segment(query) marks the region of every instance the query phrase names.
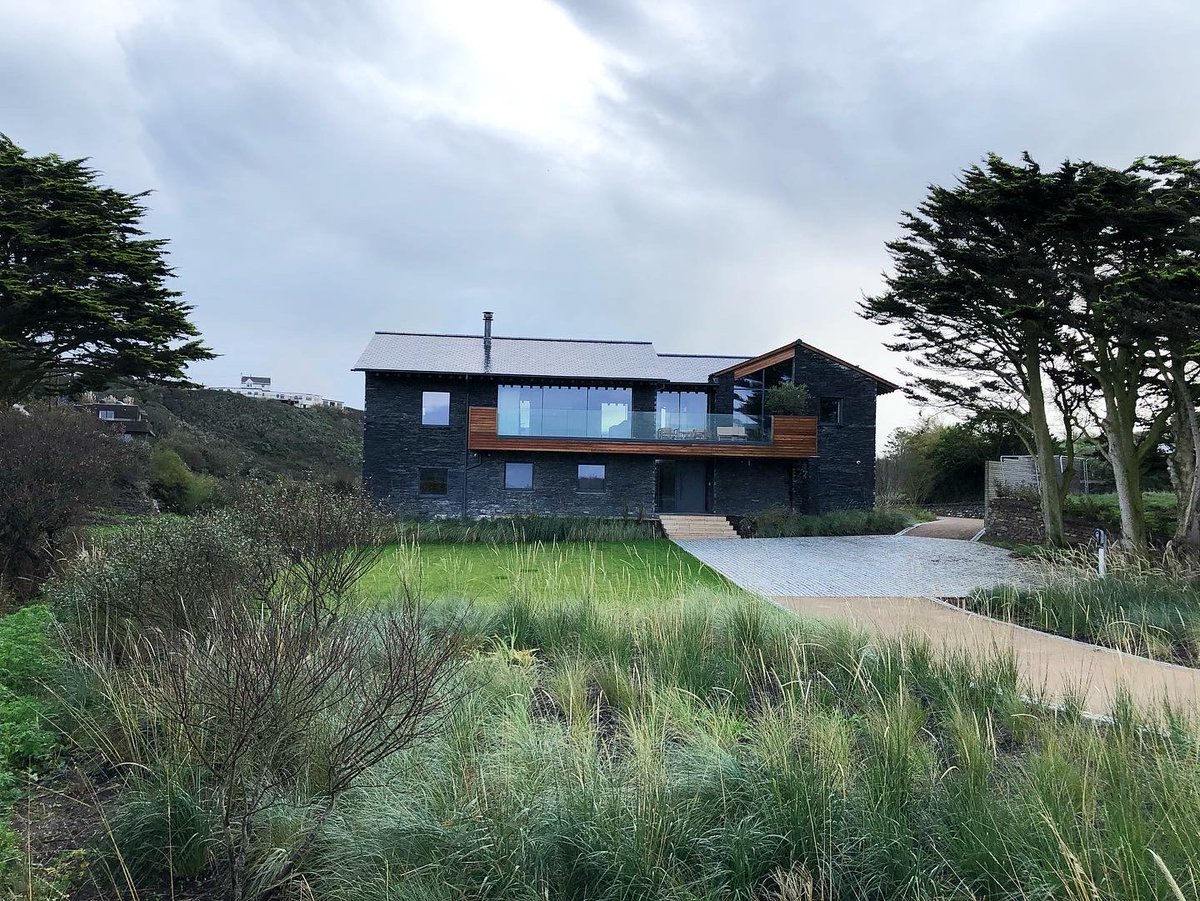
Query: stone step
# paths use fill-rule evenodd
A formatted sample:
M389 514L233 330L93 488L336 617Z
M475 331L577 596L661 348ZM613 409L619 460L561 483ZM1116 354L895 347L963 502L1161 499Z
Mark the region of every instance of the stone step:
M674 540L736 539L739 537L727 518L722 516L699 514L662 514L659 518L664 530L668 537Z

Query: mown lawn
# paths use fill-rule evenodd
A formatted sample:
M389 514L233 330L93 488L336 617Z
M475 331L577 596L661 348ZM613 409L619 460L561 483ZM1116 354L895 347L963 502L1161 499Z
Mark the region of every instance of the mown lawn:
M748 597L724 578L668 541L584 542L516 544L400 544L390 546L379 563L359 586L363 597L384 602L407 593L423 599L453 598L488 603L518 599L535 600L588 599L629 607L656 606L674 598L699 592Z

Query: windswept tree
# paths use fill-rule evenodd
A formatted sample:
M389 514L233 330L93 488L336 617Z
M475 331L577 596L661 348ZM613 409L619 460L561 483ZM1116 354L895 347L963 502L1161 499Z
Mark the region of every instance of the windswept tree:
M56 155L32 156L0 134L0 402L11 403L44 393L73 393L127 378L179 379L187 363L213 357L189 319L190 309L168 285L172 272L166 261L166 241L148 237L142 228L145 193L131 195L97 184L97 173L82 160L66 160Z
M1059 333L1061 352L1078 377L1089 386L1088 419L1098 424L1101 450L1112 467L1124 542L1135 547L1147 543L1142 490L1142 471L1162 443L1173 415L1186 441L1194 437L1194 397L1187 360L1195 339L1195 253L1200 244L1200 193L1196 193L1194 167L1187 161L1161 159L1138 162L1123 171L1088 163L1079 165L1068 205L1052 217L1053 259L1071 295ZM1183 510L1184 519L1195 515Z
M1063 371L1059 330L1071 295L1049 251L1053 238L1049 224L1071 193L1076 168L1068 166L1047 174L1027 155L1016 165L991 154L982 166L967 168L953 188L934 186L916 211L902 214L902 237L887 244L895 267L883 294L863 300L861 316L897 330L900 337L888 346L907 355L916 368L909 391L916 397L979 422L998 421L1016 433L1041 470L1041 510L1048 541L1063 543L1062 504L1073 474L1074 420L1080 395ZM1060 469L1055 458L1063 448L1068 462Z

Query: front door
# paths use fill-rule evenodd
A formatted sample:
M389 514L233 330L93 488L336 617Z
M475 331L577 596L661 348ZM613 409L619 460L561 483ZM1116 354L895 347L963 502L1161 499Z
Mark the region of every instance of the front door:
M707 513L707 465L706 461L682 460L676 463L676 513Z
M678 460L659 460L658 468L656 499L658 512L691 513L707 513L708 461Z

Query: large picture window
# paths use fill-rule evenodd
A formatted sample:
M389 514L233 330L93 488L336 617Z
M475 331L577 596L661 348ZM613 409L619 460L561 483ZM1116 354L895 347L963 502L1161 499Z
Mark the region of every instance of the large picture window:
M660 435L668 432L672 436L706 433L708 426L708 395L704 392L671 392L663 391L657 393L656 408L656 429Z
M450 396L449 392L433 391L423 391L422 396L422 426L449 426L449 418Z
M526 462L511 462L505 463L504 480L504 488L511 490L532 490L533 484L533 464Z
M627 438L631 436L632 388L500 385L497 397L497 422L499 435L531 435L535 436Z
M578 490L582 492L602 492L605 487L605 466L601 464L579 464L578 469Z

